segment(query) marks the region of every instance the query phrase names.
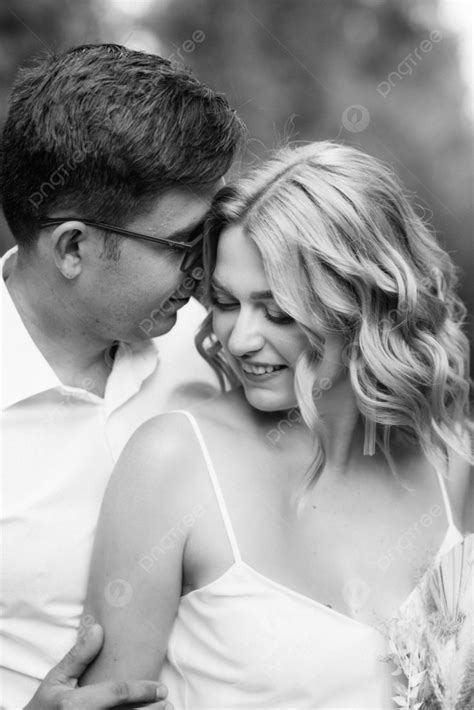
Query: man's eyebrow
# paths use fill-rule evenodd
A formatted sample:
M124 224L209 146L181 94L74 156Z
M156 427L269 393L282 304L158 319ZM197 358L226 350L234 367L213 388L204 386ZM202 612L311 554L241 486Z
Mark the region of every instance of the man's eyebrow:
M177 230L161 238L166 239L170 241L176 241L183 242L190 241L190 238L197 235L204 227L205 220L201 218L201 220L192 225L188 226L185 228Z
M251 300L259 301L260 300L275 300L272 292L268 290L264 290L262 291L257 291L251 292L250 297ZM231 292L222 284L214 277L213 277L212 281L212 285L220 289L225 292L230 294Z

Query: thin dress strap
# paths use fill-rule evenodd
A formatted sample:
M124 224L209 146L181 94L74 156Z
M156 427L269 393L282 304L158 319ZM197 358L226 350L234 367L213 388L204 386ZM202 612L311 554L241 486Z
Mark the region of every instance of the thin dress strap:
M235 561L241 561L241 555L237 542L223 494L206 444L197 422L194 416L186 410L175 410L169 413L180 413L186 416L193 428L195 434L200 446L203 455L218 504Z
M436 471L445 507L446 514L448 521L448 528L456 528L454 521L452 510L445 482L444 477L436 466Z

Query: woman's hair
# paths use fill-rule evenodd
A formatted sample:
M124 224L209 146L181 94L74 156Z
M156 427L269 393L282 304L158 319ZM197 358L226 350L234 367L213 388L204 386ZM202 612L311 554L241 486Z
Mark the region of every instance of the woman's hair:
M207 224L205 250L210 274L214 267L219 234L227 225L238 223L259 248L270 287L279 306L296 320L307 336L308 346L295 367L295 390L302 419L317 434L318 452L302 486L308 491L324 466L324 428L318 415L317 398L331 383L319 382L317 361L324 348L324 334L337 333L344 340L343 363L347 367L358 408L392 466L389 448L390 432L394 429L412 444L419 445L430 461L445 470L450 448L455 448L470 459L464 426L468 413L468 342L461 328L466 309L455 293L456 274L452 261L411 206L394 174L384 164L356 149L331 142L320 142L282 149L246 179L217 193ZM209 317L197 338L201 352L209 352L209 361L221 368L225 360L212 335L212 325Z

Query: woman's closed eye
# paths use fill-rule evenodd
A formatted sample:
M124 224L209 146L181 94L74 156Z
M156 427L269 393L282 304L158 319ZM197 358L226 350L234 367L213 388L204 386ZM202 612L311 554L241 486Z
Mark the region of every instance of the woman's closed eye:
M273 313L267 308L265 308L265 317L272 322L282 325L287 325L294 324L295 320L290 316L282 311L278 311L278 313L274 312Z
M211 304L221 310L231 310L235 308L239 308L240 306L239 302L228 298L228 297L218 294L213 290L211 290Z
M223 294L217 292L213 289L211 289L211 305L222 311L229 311L241 308L240 307L240 303ZM284 325L288 325L295 322L292 317L277 309L272 309L262 303L261 306L264 310L265 319L266 318L273 323Z

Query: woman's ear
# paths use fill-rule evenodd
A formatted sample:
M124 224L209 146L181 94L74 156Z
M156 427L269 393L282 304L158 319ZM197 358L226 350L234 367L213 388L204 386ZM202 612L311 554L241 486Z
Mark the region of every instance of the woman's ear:
M68 279L74 279L80 275L83 266L80 245L85 235L86 227L83 222L76 220L68 220L56 227L51 234L51 241L53 257L57 267L64 277Z

